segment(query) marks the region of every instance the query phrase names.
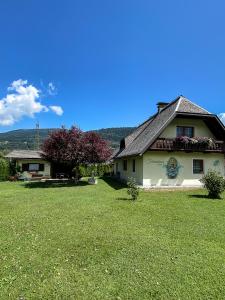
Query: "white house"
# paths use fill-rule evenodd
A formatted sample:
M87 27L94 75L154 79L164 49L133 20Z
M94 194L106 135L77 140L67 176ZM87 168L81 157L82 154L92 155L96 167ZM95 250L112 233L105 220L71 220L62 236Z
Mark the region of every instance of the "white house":
M200 178L210 169L216 170L224 176L225 132L225 127L217 116L210 113L192 102L183 96L180 96L170 103L158 102L158 112L140 125L133 133L121 140L120 147L114 157L114 173L124 181L131 177L135 178L138 184L144 187L188 186L192 187L201 185Z
M16 164L16 166L20 169L21 177L25 179L44 178L50 178L51 174L51 164L43 158L42 153L41 151L27 150L13 150L4 157L8 158L10 160L14 160Z

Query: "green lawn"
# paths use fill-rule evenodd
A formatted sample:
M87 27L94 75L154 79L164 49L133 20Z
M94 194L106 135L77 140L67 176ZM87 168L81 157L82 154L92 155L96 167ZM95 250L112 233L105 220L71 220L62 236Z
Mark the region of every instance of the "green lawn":
M90 186L84 183L80 186L54 187L41 187L35 184L28 186L22 183L0 183L0 299L130 299L225 299L225 200L207 200L204 190L170 192L166 191L141 192L139 201L135 202L127 200L126 189L101 180L97 186Z

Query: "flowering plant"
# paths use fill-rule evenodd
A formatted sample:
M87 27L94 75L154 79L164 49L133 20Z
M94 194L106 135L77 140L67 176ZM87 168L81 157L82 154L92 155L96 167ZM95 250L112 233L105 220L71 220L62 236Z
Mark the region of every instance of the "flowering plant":
M186 144L188 144L190 140L190 138L186 136L178 136L180 137L176 137L175 141L178 142Z
M211 147L215 147L215 142L212 138L204 137L197 137L195 138L198 142L198 144L205 146Z
M186 144L190 144L195 145L197 144L201 146L216 147L214 139L206 137L197 137L191 138L187 136L180 136L175 138L175 142Z

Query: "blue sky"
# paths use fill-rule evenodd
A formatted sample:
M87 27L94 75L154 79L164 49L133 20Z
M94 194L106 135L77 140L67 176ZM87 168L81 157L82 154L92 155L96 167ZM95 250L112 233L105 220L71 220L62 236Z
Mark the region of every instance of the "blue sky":
M5 103L0 102L0 120L4 119L0 126L0 132L20 128L33 128L38 119L41 128L75 124L85 130L107 127L135 126L156 111L156 101L170 101L181 94L216 114L225 113L225 16L225 2L221 1L145 0L84 0L80 1L72 0L38 0L8 0L0 2L0 35L1 39L0 56L0 99ZM62 111L57 111L51 107L61 107ZM18 79L23 80L18 88ZM27 97L23 103L23 95ZM17 104L11 102L12 97ZM35 106L38 101L39 107Z

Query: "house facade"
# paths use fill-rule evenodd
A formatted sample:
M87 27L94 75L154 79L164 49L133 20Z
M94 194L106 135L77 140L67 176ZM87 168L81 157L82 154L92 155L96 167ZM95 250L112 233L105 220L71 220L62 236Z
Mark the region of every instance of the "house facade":
M43 158L42 153L41 151L27 150L13 150L5 156L7 159L15 161L16 166L19 170L20 176L21 179L30 180L40 178L38 179L45 178L50 178L51 176L51 164Z
M225 172L224 162L225 146L225 127L217 116L210 113L192 102L183 96L180 96L173 101L169 103L158 102L158 112L140 125L132 134L121 140L120 147L114 157L114 173L122 180L127 181L129 177L135 178L137 183L144 187L157 187L180 186L193 187L202 185L200 181L203 175L210 169L215 170L224 176Z

